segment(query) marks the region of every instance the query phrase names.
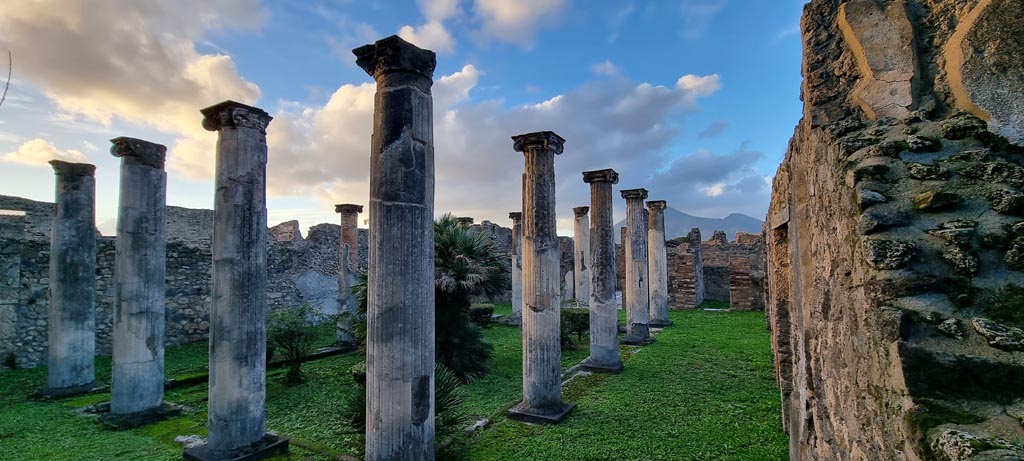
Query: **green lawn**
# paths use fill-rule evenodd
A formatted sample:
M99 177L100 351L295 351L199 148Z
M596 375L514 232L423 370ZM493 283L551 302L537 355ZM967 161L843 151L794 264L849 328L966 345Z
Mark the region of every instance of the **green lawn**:
M773 383L767 335L763 327L763 315L756 313L672 312L676 326L660 334L656 343L633 355L637 348L623 347L628 369L621 375L608 377L593 375L574 380L565 390L566 398L580 403L566 423L549 429L505 421L504 410L521 398L521 342L518 328L496 325L486 331L486 339L495 346L491 374L464 387L467 397L464 410L475 419L490 418L493 425L472 439L462 455L463 459L746 459L785 459L785 439L778 424L779 406ZM206 386L201 384L168 390L166 400L191 406L195 412L143 428L119 432L106 431L89 418L75 416L74 409L110 398L104 393L53 402L29 402L26 396L45 382L45 368L0 372L0 458L15 460L61 459L66 460L180 460L181 447L172 440L178 435L205 434ZM339 411L342 401L356 389L347 370L359 360L357 352L306 363L303 367L306 383L289 387L282 385L284 369L273 370L268 377L267 428L293 438L293 459L326 460L355 452L354 440L343 432ZM206 345L201 343L167 349L167 376L182 378L206 372ZM587 356L586 344L563 353L563 366L569 367ZM109 356L97 358L97 382L109 383ZM508 314L511 306L498 303L496 313ZM328 328L322 335L325 344L332 337Z

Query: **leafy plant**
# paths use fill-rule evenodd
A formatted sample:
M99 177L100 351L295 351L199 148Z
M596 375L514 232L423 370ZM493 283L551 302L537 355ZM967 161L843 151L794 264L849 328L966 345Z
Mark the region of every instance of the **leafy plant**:
M492 316L494 312L494 306L489 304L484 304L480 305L475 305L470 307L470 318L473 323L481 327L486 328L490 327Z
M286 375L286 383L295 384L302 382L301 369L302 359L313 351L317 338L317 333L313 327L324 321L326 317L317 308L307 303L298 306L282 308L271 312L268 318L267 336L269 342L282 352L288 364L288 371Z
M563 308L560 310L561 324L561 342L564 347L573 347L578 343L582 343L584 335L589 332L589 309L581 308ZM571 336L575 334L575 340Z

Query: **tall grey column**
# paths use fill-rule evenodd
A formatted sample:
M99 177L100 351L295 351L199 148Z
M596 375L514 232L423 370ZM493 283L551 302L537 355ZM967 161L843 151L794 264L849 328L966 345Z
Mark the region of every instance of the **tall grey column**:
M525 155L525 179L523 193L522 265L523 269L523 401L509 411L510 418L539 423L556 423L561 421L574 406L563 402L561 396L561 359L559 290L560 246L556 232L554 156L562 153L565 140L550 130L513 136L515 150Z
M369 255L367 333L366 460L434 460L434 242L433 238L434 164L431 86L436 60L433 51L420 49L395 35L354 50L358 65L376 80L373 134L370 156Z
M512 246L511 267L512 303L512 314L510 319L510 323L516 325L521 325L522 319L522 271L521 224L522 212L509 212L509 218L513 220L511 248Z
M575 296L578 301L584 304L589 304L591 289L591 278L590 273L591 269L590 242L590 220L589 213L590 207L585 206L574 208L574 266Z
M664 211L667 206L666 201L661 200L647 202L648 212L648 272L650 281L649 288L650 317L649 324L653 327L664 327L672 324L668 317L667 251L666 246Z
M252 449L265 438L265 388L267 256L266 168L267 156L266 128L272 118L263 110L232 101L227 101L201 110L204 129L218 131L212 255L212 303L210 313L210 366L208 415L209 433L207 444L208 459L229 458Z
M583 181L591 186L591 217L588 232L590 240L588 253L591 287L589 300L590 322L590 356L583 362L583 367L589 371L598 372L619 373L623 368L619 353L617 304L615 299L616 283L616 252L613 227L613 207L612 186L618 183L618 173L611 169L583 172Z
M343 316L339 318L336 331L336 337L339 345L352 345L356 341L351 331L352 323L350 316L357 315L356 299L351 290L358 282L359 259L358 216L363 210L363 206L354 204L337 204L334 209L340 216L339 280L339 313L347 313L349 317Z
M627 320L627 334L622 344L638 345L654 342L649 333L649 288L646 240L647 236L647 224L643 201L649 196L646 189L629 189L621 191L621 196L626 200L628 237L624 251L625 265L624 299L628 301L626 308Z
M166 249L165 245L166 223L166 174L164 170L166 146L137 139L121 137L112 140L111 155L122 158L115 258L114 291L111 415L129 415L158 409L163 405L164 382L164 348Z
M56 174L56 214L52 227L49 276L50 280L50 299L48 333L48 367L47 388L40 392L45 395L68 395L91 390L94 380L96 253L95 208L95 165L52 160L51 164Z
M628 245L627 243L629 234L629 230L627 226L620 227L620 245L623 251L622 263L623 265L623 280L620 287L621 289L621 308L624 310L628 310L628 302L625 278L625 265L629 258L627 257L625 252Z

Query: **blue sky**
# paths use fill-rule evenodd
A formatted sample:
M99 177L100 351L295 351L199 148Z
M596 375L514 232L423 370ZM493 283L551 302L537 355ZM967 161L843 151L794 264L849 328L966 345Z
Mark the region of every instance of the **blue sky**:
M647 187L652 199L667 199L670 206L698 216L721 217L735 211L763 219L770 193L770 182L800 115L800 43L798 25L803 0L572 1L568 0L274 1L267 0L169 1L8 0L14 3L0 12L0 47L12 50L15 74L7 101L0 109L0 193L52 201L54 175L44 161L57 157L97 163L98 224L103 232L112 232L116 214L118 161L107 153L110 138L124 134L168 145L169 205L212 208L213 134L201 130L198 109L229 98L257 105L276 116L269 129L268 204L271 224L299 218L304 229L319 222L335 222L333 203L366 203L372 80L355 66L350 49L396 33L439 54L434 89L438 213L449 211L508 225L507 213L518 208L522 157L512 150L511 135L550 128L567 138L565 153L557 159L559 231L571 235L571 207L589 204L589 192L579 171L612 167L621 173L620 188ZM624 216L623 201L617 200L616 216Z

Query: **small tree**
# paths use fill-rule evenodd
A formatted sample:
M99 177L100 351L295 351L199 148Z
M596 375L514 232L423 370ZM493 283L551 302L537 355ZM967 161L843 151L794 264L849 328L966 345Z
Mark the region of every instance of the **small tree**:
M288 371L286 377L286 384L302 383L301 370L302 359L313 351L317 334L314 328L317 324L322 323L326 317L319 310L307 303L298 306L282 308L271 312L268 318L268 342L275 346L275 350L282 352L285 359L288 364Z

